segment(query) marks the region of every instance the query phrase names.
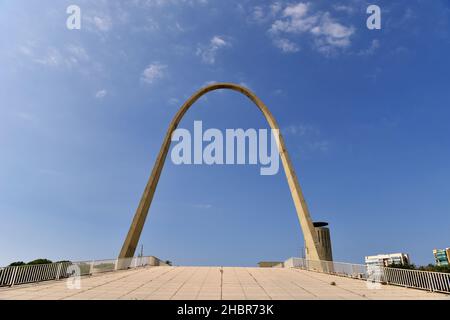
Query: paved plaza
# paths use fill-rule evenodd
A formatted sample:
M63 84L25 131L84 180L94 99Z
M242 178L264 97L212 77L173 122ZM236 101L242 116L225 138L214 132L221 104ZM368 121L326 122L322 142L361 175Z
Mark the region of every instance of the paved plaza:
M39 284L25 285L0 289L0 299L48 299L52 300L69 299L98 300L102 299L189 300L233 300L322 299L450 299L447 295L393 286L383 285L378 289L369 289L365 281L296 269L286 268L203 267L146 267L132 270L105 273L81 278L81 289L68 289L66 280L44 282Z

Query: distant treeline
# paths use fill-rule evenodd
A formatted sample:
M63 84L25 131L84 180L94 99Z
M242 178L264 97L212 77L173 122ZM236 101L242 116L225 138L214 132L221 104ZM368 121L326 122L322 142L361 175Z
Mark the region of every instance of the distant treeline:
M450 266L439 266L431 264L429 264L426 266L417 266L413 264L402 265L398 264L392 264L388 267L396 268L413 270L428 271L437 272L450 273Z
M20 261L14 262L9 265L9 267L16 266L34 265L49 264L54 263L53 261L52 261L48 259L37 259L27 263ZM71 262L69 261L57 261L56 263Z

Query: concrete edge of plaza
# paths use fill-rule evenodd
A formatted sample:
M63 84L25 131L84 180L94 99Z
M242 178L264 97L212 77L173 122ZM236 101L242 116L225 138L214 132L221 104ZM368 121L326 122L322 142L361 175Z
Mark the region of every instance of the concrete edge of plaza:
M140 267L82 276L80 280L83 285L81 289L77 290L66 288L67 279L54 280L28 284L18 285L11 288L0 288L0 300L18 299L23 300L70 300L74 299L85 300L114 300L118 299L125 300L195 300L285 300L346 299L355 300L367 299L371 300L398 299L414 300L419 299L450 299L450 295L411 288L382 284L377 288L370 288L366 281L362 279L351 278L335 274L326 274L321 270L314 271L293 267L292 258L280 263L274 263L269 267L232 267L210 266L169 266L156 258L153 265L148 265Z

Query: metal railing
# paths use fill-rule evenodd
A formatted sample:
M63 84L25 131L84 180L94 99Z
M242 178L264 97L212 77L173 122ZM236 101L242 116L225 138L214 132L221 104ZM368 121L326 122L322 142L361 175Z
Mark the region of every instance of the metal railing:
M405 269L367 265L345 263L329 261L318 261L308 260L301 258L290 258L284 262L284 267L289 267L298 268L310 271L320 272L329 274L365 280L373 282L401 286L411 288L426 290L433 292L450 293L450 273L433 272L427 271Z
M57 280L70 277L76 272L78 276L83 276L112 271L164 264L158 259L149 255L149 257L139 257L120 259L83 261L79 262L64 262L47 264L35 265L12 266L8 267L0 268L0 287L10 286L40 282L42 281Z

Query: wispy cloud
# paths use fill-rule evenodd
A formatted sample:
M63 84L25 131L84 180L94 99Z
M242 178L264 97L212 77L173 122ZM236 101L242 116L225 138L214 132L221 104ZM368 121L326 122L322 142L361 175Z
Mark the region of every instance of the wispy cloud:
M335 10L339 12L343 12L349 14L353 14L355 12L355 8L353 6L349 5L340 4L336 4L333 6L334 10Z
M300 51L300 47L295 43L289 40L290 39L280 38L276 38L278 39L274 39L274 45L286 53L291 53Z
M199 5L205 5L209 3L209 0L134 0L130 1L136 6L143 7L161 7L171 5L181 5L183 4L192 6Z
M94 16L93 18L93 22L96 27L101 31L109 31L112 27L112 22L110 17L106 16L102 17Z
M86 62L90 61L90 58L84 47L77 45L71 44L67 46L66 51L68 54L69 52L69 58L72 63L76 64L80 62Z
M210 80L205 82L200 86L202 87L204 87L214 84L219 82L214 80Z
M168 100L168 104L174 106L179 105L180 101L178 98L173 97Z
M86 50L80 45L70 44L60 48L50 46L48 47L38 45L35 43L27 43L18 47L18 52L24 57L37 64L50 67L59 67L72 68L84 65L85 66L90 64L91 60Z
M232 46L231 45L231 43L224 38L224 37L216 35L210 40L209 44L205 46L203 45L198 46L196 54L201 57L202 61L203 62L207 64L214 64L216 60L216 57L219 51L220 50L226 47Z
M300 124L298 125L290 125L282 129L282 133L286 135L300 136L311 135L317 135L319 134L319 130L313 126L311 125Z
M19 118L24 121L34 122L38 121L37 120L36 116L28 112L25 112L21 111L14 114Z
M93 9L93 12L87 12L82 16L83 21L82 28L86 30L97 34L101 37L104 38L109 32L113 27L113 21L123 22L123 18L117 17L117 15L111 16L107 13L106 9L101 6L97 6L97 8Z
M255 8L254 6L251 16L252 19L258 22L261 22L265 20L265 14L264 9L260 6L256 6Z
M329 151L330 145L329 141L325 140L322 140L318 141L313 141L309 143L309 148L314 151L327 152Z
M368 48L361 50L358 53L358 55L363 55L361 56L368 55L372 55L379 49L380 45L380 41L377 39L373 39L370 44Z
M282 10L282 6L281 2L277 1L273 2L275 3L270 4L267 8L261 5L256 6L251 9L250 12L250 21L261 23L267 22L274 19L278 13Z
M33 57L33 61L39 64L47 66L55 67L59 66L63 64L70 64L70 59L65 59L58 49L50 47L51 48L48 48L44 54L38 57Z
M97 91L95 95L95 98L99 99L103 99L105 96L106 98L107 92L108 94L107 90L103 89L98 91Z
M383 71L381 67L375 67L372 71L368 71L370 72L364 76L367 78L368 78L374 82L376 82L377 81L379 76L381 75L382 71Z
M167 65L162 64L158 62L153 62L145 68L145 69L142 73L141 77L141 81L148 84L152 84L157 80L162 78L165 76L165 72L167 68Z
M330 146L330 142L324 138L320 130L316 127L312 125L304 124L298 124L285 127L281 130L282 134L286 136L291 136L299 141L300 150L302 153L309 152L307 153L320 151L324 153L329 151Z
M199 209L211 209L213 206L210 204L194 204L193 207Z

